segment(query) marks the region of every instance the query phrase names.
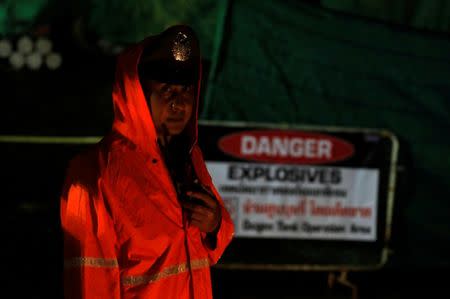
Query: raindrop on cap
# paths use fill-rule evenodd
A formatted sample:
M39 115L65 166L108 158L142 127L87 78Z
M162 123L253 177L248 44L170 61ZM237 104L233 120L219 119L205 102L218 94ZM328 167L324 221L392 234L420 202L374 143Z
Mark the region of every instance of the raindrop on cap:
M176 61L185 61L189 59L191 52L191 42L189 37L185 33L179 32L178 32L173 42L172 48L172 52L173 56Z

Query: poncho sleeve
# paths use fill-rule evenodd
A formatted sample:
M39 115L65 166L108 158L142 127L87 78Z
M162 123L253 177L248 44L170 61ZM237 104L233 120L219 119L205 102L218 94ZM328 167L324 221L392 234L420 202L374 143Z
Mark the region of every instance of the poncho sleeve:
M116 241L113 222L107 207L99 191L95 188L96 180L87 178L80 171L80 167L69 167L60 202L60 213L64 244L64 288L65 298L112 298L120 298L120 279Z
M217 263L234 236L234 225L220 195L214 185L211 177L206 167L201 151L199 147L195 147L192 153L192 157L195 169L199 178L214 194L221 207L221 221L219 229L215 235L215 241L211 242L207 242L207 238L210 238L210 234L202 233L203 244L208 253L210 265L213 265ZM215 244L211 247L211 243Z

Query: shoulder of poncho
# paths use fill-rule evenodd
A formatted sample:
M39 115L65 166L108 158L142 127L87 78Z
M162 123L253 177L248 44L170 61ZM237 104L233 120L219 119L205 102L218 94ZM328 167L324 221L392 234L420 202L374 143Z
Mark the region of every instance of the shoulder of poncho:
M101 146L101 150L102 162L100 176L101 174L102 179L107 179L106 183L110 185L115 185L120 178L127 177L133 171L126 166L129 165L131 157L137 154L137 149L135 145L124 137L122 136L115 136L111 138L105 139Z

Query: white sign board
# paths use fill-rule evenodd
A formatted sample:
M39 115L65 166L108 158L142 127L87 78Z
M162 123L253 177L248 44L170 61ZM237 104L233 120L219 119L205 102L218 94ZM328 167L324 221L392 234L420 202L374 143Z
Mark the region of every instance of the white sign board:
M226 205L235 223L235 233L236 237L257 238L271 238L314 239L369 241L376 241L377 229L376 224L377 214L379 170L373 169L276 164L247 163L235 162L216 162L208 161L207 165L214 182Z

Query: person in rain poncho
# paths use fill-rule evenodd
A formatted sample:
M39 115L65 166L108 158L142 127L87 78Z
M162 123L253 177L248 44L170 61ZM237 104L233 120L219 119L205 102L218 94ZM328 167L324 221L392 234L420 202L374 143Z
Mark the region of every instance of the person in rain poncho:
M201 59L198 40L195 33L189 26L175 25L124 50L118 57L115 82L113 88L114 119L112 129L100 142L75 157L69 164L60 203L61 222L64 238L64 291L67 298L172 298L212 298L210 266L216 264L233 237L234 227L208 172L197 142L197 129L201 72Z

